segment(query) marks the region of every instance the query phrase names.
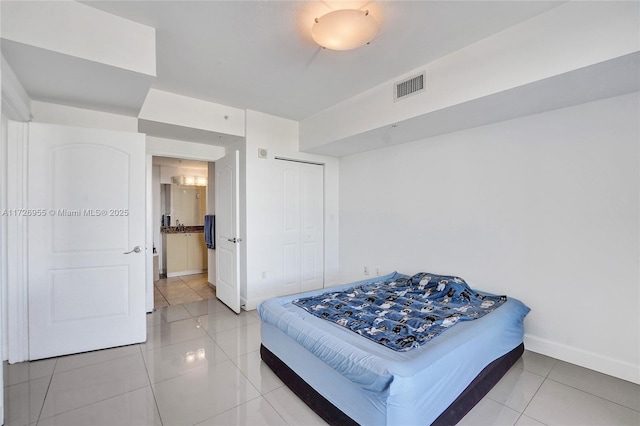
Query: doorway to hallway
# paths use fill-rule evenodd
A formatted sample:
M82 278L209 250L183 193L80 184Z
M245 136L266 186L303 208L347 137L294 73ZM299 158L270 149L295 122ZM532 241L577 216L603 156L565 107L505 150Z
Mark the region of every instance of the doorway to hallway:
M202 300L215 299L216 297L215 287L208 283L207 273L168 278L162 278L154 283L154 306L156 309L161 307L188 303Z

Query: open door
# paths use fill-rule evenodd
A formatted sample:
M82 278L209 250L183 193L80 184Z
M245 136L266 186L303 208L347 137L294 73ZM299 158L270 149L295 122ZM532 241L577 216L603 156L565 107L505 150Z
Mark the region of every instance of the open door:
M145 296L145 135L139 134L35 123L28 124L28 207L25 211L28 219L28 252L29 356L32 360L141 342L146 341Z
M224 157L216 161L215 172L216 244L216 297L236 313L240 313L239 261L238 250L241 240L239 236L239 196L238 187L239 165L239 154L238 150L233 150Z

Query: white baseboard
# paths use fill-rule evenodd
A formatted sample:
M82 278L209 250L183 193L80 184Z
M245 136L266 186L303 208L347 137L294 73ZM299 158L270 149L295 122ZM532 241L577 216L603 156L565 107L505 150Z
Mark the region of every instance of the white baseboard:
M524 339L525 346L527 350L545 355L593 370L634 383L640 384L640 365L635 365L631 363L594 353L560 343L527 334L525 334Z
M264 300L267 300L271 297L259 299L255 299L247 300L246 298L242 297L241 298L241 304L244 310L248 311L257 309L258 302L259 303Z
M198 270L191 270L181 271L177 272L167 273L167 278L178 277L182 276L189 275L199 274L207 272L206 268L205 270L200 269Z

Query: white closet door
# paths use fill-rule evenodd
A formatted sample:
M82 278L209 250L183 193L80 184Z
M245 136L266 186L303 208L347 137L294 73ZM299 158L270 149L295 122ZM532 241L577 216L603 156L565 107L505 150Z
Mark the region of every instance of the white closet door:
M300 164L295 162L285 161L278 161L281 167L282 185L282 227L280 236L282 239L281 245L282 255L282 285L278 292L279 295L296 293L300 291L299 267L300 263L300 249L299 249L301 229L300 218Z
M280 232L282 256L282 284L277 294L289 294L321 288L324 282L324 219L324 169L322 165L303 163L291 161L280 161L280 168L282 187L282 228Z
M324 245L323 241L324 231L324 192L323 188L324 174L324 167L319 165L302 163L300 173L301 182L300 195L300 213L301 223L300 246L301 257L300 268L300 291L307 291L322 288L324 281Z

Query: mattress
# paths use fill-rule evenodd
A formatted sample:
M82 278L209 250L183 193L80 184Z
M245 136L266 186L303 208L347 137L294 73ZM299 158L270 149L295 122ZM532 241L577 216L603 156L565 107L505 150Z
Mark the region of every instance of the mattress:
M431 424L461 393L487 365L519 346L523 338L523 320L530 309L521 302L510 297L501 307L477 320L459 323L423 346L406 352L394 351L335 324L316 317L291 303L295 299L382 280L390 280L403 275L395 273L386 276L316 291L276 298L261 303L257 308L262 321L261 336L263 345L331 403L360 424L385 424L420 425Z

